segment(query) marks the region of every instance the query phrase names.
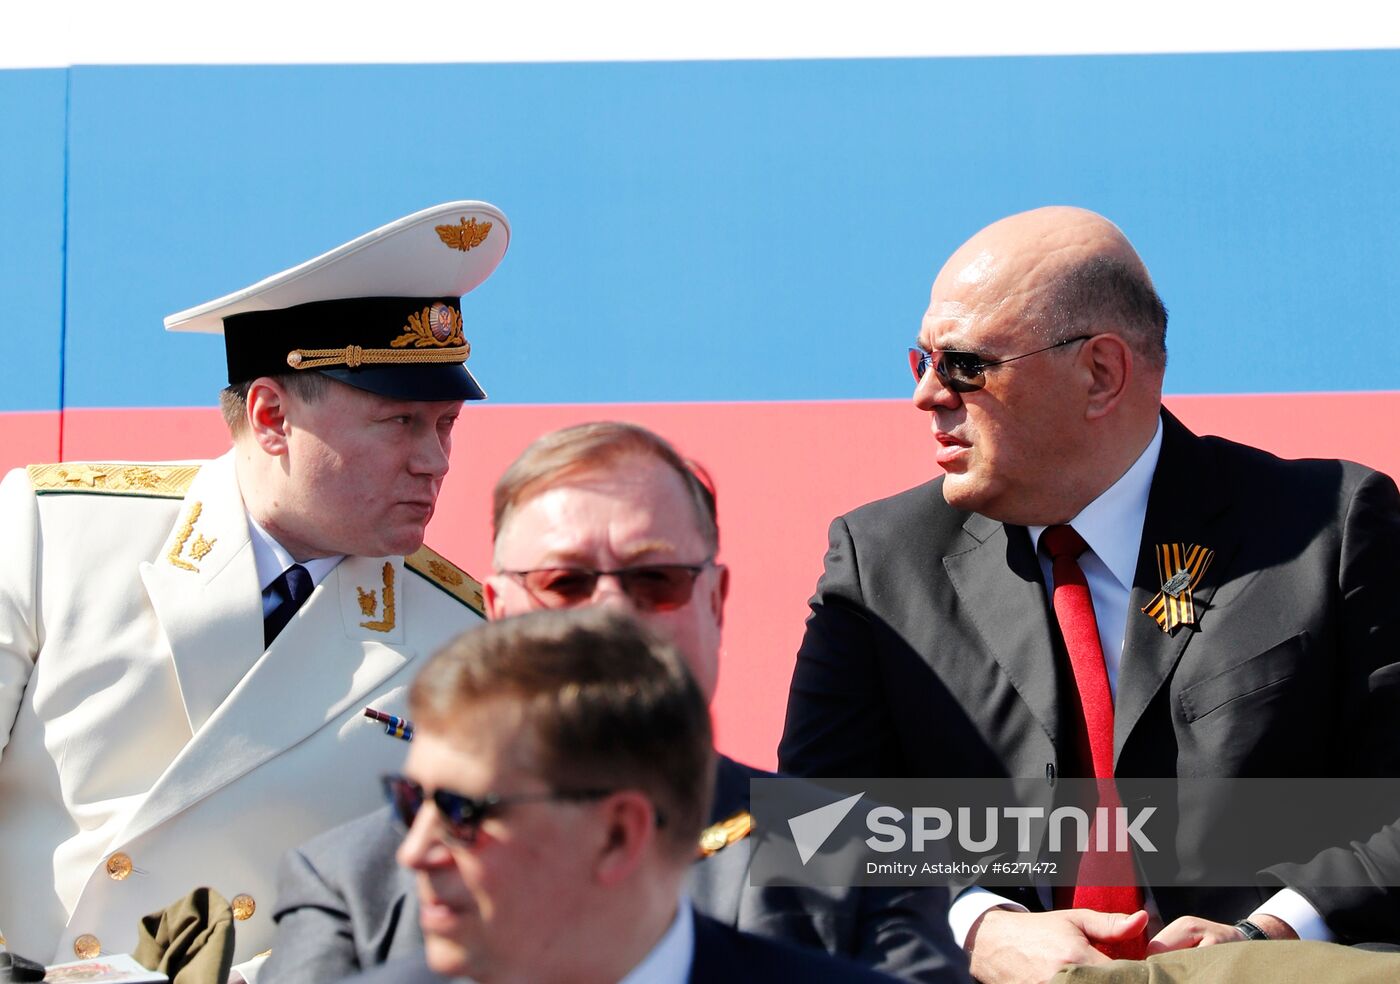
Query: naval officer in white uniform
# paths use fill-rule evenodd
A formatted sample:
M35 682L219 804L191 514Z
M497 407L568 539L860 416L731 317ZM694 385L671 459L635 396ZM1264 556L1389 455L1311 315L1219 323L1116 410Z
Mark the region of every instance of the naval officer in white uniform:
M427 655L481 617L478 584L424 544L463 401L485 397L469 370L460 298L488 277L505 253L510 227L497 208L462 200L415 213L244 290L165 319L170 330L224 333L230 380L221 400L234 446L217 460L176 464L64 463L17 469L0 483L0 930L15 951L53 962L133 950L140 918L205 884L229 899L237 919L235 963L250 980L273 935L271 912L278 859L289 848L378 804L378 773L399 768L406 747L364 716L365 707L404 717L406 687Z

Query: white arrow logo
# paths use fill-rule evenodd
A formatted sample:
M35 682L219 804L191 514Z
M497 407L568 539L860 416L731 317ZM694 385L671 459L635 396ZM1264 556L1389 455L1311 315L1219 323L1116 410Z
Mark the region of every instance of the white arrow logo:
M863 796L862 792L789 819L789 825L801 862L805 866L826 841Z

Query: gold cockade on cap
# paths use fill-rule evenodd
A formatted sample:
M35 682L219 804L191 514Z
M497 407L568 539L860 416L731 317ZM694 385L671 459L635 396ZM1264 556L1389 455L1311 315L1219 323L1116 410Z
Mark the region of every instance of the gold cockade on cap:
M403 327L403 334L389 342L392 348L401 348L411 345L415 348L465 346L469 355L470 348L463 335L463 324L460 312L449 305L438 303L409 315L408 324Z
M492 228L492 222L478 223L475 218L462 217L458 225L450 224L435 226L435 230L443 243L452 248L466 252L484 242Z

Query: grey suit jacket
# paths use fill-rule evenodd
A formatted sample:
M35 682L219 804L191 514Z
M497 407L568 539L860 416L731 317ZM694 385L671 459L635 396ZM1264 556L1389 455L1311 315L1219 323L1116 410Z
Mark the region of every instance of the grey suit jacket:
M260 984L315 984L340 978L422 948L413 878L395 866L394 853L401 835L386 808L326 833L287 855L280 872L277 910L278 932L272 955L260 973ZM693 864L687 888L696 910L725 925L751 933L844 956L904 980L956 984L967 981L965 956L953 941L946 922L947 892L941 888L912 891L860 888L759 888L747 884L753 844L744 838ZM748 779L773 775L719 757L713 820L727 819L748 806Z
M394 856L402 835L386 807L328 831L285 855L279 870L275 919L278 927L271 955L258 974L261 984L318 984L339 979L397 957L418 953L423 947L413 873L398 866Z
M1196 438L1165 411L1164 438L1147 508L1115 702L1115 774L1120 777L1257 778L1400 776L1400 496L1392 479L1356 464L1329 460L1289 461L1218 438ZM941 479L840 516L831 526L830 545L793 677L779 765L786 773L807 776L1047 777L1089 775L1076 750L1074 688L1028 531L948 506L941 493ZM1197 623L1167 635L1141 609L1162 585L1152 547L1165 543L1203 544L1216 554L1195 592ZM1289 869L1286 877L1344 937L1373 934L1370 912L1385 909L1384 890L1330 891L1327 855ZM1191 914L1228 922L1242 917L1277 888L1278 870L1251 887L1153 888L1163 919ZM1239 802L1205 802L1176 842L1182 866L1208 865L1213 836Z

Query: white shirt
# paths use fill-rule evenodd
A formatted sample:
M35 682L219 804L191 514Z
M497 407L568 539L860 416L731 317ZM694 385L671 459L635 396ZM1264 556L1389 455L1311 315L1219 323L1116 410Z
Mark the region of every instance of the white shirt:
M250 515L247 517L260 591L264 592L263 601L263 614L265 618L279 602L277 598L266 594L268 587L290 567L297 562L287 550ZM311 578L314 589L344 558L343 554L331 557L314 559L301 563Z
M1089 586L1110 688L1115 698L1126 630L1131 589L1134 581L1152 480L1160 454L1164 426L1160 418L1154 436L1137 460L1116 482L1085 507L1069 524L1088 543L1088 548L1078 561ZM1265 902L1248 918L1269 913L1289 924L1302 939L1329 941L1333 938L1317 911L1298 893L1285 887ZM955 939L963 946L973 923L988 909L999 906L1027 912L1024 906L976 886L963 891L950 905L949 922ZM1053 597L1052 561L1038 549L1045 526L1032 526L1027 528L1039 559L1047 591Z
M661 938L642 960L618 984L688 984L694 955L695 939L693 910L687 896L683 893L678 901L676 917Z
M1151 484L1160 454L1163 427L1160 417L1153 438L1134 464L1111 486L1085 507L1069 524L1087 543L1089 549L1078 559L1089 586L1110 688L1115 697L1127 621L1129 598L1135 575ZM1047 591L1053 597L1052 560L1039 550L1040 539L1047 526L1027 527L1039 559Z

